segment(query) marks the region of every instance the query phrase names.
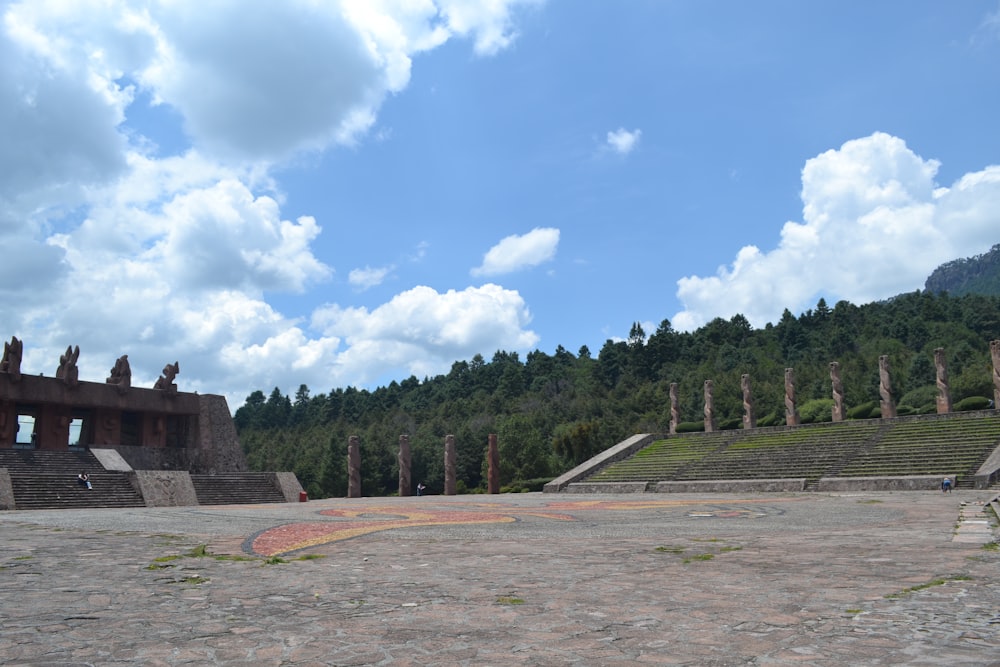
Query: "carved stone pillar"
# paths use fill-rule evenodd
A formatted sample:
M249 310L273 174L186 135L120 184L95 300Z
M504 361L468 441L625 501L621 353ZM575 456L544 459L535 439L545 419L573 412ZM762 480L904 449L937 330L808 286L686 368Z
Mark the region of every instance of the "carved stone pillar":
M950 390L947 373L946 358L944 348L936 348L934 351L934 356L936 371L936 384L938 392L936 399L937 414L945 414L952 411L952 403L950 395Z
M358 436L349 436L348 453L348 498L361 498L361 467L360 440Z
M756 427L756 420L754 410L754 405L752 395L750 374L743 374L741 377L741 386L743 397L743 405L744 409L743 422L743 429L752 429Z
M1000 340L993 340L990 344L990 349L993 368L994 402L993 408L1000 408Z
M794 368L785 368L785 419L786 425L800 425L800 416L797 410L794 372Z
M888 355L881 355L879 358L879 373L880 383L879 387L881 416L883 418L896 418L896 408L892 397L891 376Z
M446 435L445 440L445 449L444 462L445 466L444 495L456 495L456 454L455 439L453 435Z
M712 380L706 380L704 384L704 432L713 432L717 430L714 409L714 386Z
M500 462L497 438L497 434L489 434L488 439L488 493L493 494L498 494L500 487Z
M832 389L833 406L832 407L832 422L838 422L843 421L846 415L844 404L844 391L841 378L839 363L835 361L829 364Z
M399 465L398 488L398 493L400 497L407 497L412 495L411 474L411 450L408 435L403 434L399 436L399 446L398 461Z
M678 383L671 383L669 387L670 413L669 434L673 435L676 434L680 418L679 402L678 395Z

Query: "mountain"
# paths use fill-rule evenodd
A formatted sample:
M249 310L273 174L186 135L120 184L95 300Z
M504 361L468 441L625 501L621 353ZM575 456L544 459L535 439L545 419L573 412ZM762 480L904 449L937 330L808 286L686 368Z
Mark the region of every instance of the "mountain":
M990 296L1000 296L1000 244L996 244L986 253L969 258L953 260L942 265L935 269L925 282L925 291L936 294L946 292L954 297L969 294L976 294Z

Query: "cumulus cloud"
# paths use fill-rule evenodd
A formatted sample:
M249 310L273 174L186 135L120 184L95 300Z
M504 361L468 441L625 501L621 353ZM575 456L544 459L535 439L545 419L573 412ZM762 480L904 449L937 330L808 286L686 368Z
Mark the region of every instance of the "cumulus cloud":
M445 372L456 359L469 359L477 353L487 355L499 349L526 349L538 343L538 335L525 328L532 318L523 299L517 292L491 283L478 287L470 287L460 291L450 290L442 294L427 286L417 286L398 295L388 302L372 310L331 305L315 310L311 326L327 337L343 339L348 347L337 354L335 376L342 378L360 378L362 382L373 381L389 369L401 367L419 377Z
M529 0L466 3L458 1L344 0L317 4L311 0L252 4L223 0L214 3L42 0L0 3L0 238L6 259L0 264L0 318L8 330L25 341L25 370L52 373L66 344L81 345L81 376L103 378L118 355L128 352L137 386L151 385L166 362L180 361L183 388L226 394L240 402L252 388L358 382L369 376L366 354L386 357L361 330L336 326L322 309L315 319L344 334L318 332L269 302L272 294L300 292L328 280L333 271L313 251L322 224L308 214L289 219L281 211L282 195L271 174L290 160L337 146L358 143L372 125L386 97L408 86L413 56L457 37L472 39L479 55L506 48L516 36L512 13ZM448 312L454 299L490 315L475 318L491 327L483 350L471 334L445 345L453 333L432 326L405 340L408 367L420 358L429 370L436 355L476 347L476 351L516 348L535 336L522 328L530 318L518 294L501 290L423 298ZM158 117L180 138L160 155L156 136L142 136L147 126L132 120L150 103L165 112ZM363 316L348 308L349 321L367 320L370 325L415 297L409 292ZM386 269L358 269L348 280L363 288L384 279Z
M393 270L392 266L374 268L366 266L362 269L360 268L351 270L348 276L349 283L353 286L362 290L365 290L381 284L389 273Z
M832 304L842 299L861 304L921 288L926 277L942 262L983 252L996 243L996 212L1000 203L1000 165L964 176L949 187L940 187L935 180L940 164L917 155L899 138L879 132L869 137L853 140L807 161L802 171L803 222L785 222L778 247L766 252L752 245L741 249L730 266L720 267L715 276L680 278L677 293L685 308L671 319L676 329L691 330L713 318L744 314L755 327L777 320L784 308L800 313L822 297Z
M492 276L504 274L536 266L554 258L560 237L560 230L553 228L536 228L524 235L512 235L503 239L485 254L481 265L471 270L473 276Z
M607 146L615 152L621 155L628 155L637 145L641 136L641 130L637 129L630 132L620 127L618 130L607 132Z

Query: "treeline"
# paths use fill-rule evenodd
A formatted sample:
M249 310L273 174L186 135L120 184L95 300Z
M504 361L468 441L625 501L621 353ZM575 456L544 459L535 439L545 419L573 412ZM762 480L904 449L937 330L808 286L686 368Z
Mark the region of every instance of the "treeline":
M303 384L293 396L254 391L234 416L252 470L293 470L312 498L347 495L347 443L350 435L361 436L363 495L390 495L398 489L398 435L407 434L411 442L413 482L423 481L433 493L443 489L443 438L450 433L456 437L459 492L485 488L485 452L489 433L498 433L501 458L501 485L516 488L535 480L553 477L634 433L667 431L670 417L669 384L678 382L681 419L694 429L703 418L704 380L713 379L715 415L721 428L739 428L743 411L740 375L750 373L758 425L779 425L784 419L784 368L795 368L797 402L803 421L830 420L831 392L829 361L839 361L849 417L862 418L877 415L879 392L878 356L889 355L893 390L900 414L934 412L936 394L933 349L945 347L952 399L958 407L983 407L993 394L989 340L1000 339L1000 297L975 295L957 297L916 292L859 307L843 300L830 309L824 301L797 317L786 310L778 322L755 330L742 315L713 321L693 332L677 332L666 319L650 334L634 323L627 341L606 341L595 357L585 345L574 354L559 346L552 355L535 350L522 359L516 352L497 351L489 361L480 356L454 363L448 374L420 379L412 377L372 391L347 387L315 395Z

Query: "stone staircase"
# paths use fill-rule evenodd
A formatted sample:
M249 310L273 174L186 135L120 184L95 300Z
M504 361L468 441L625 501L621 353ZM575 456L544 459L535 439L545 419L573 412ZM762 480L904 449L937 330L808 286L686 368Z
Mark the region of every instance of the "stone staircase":
M105 470L91 452L84 451L0 450L0 468L6 468L10 476L15 506L19 510L42 509L141 507L146 504L125 473ZM77 484L77 476L82 472L88 473L93 489L88 489Z
M287 502L284 496L275 483L273 474L267 473L258 473L242 472L237 473L192 474L191 478L199 505L258 504Z
M940 416L905 417L892 420L868 420L717 432L680 434L656 440L630 457L607 466L582 481L589 483L612 483L684 481L806 479L806 489L814 489L821 478L852 477L892 477L957 475L957 488L972 488L974 474L1000 443L1000 414L990 411L985 413L956 413Z

